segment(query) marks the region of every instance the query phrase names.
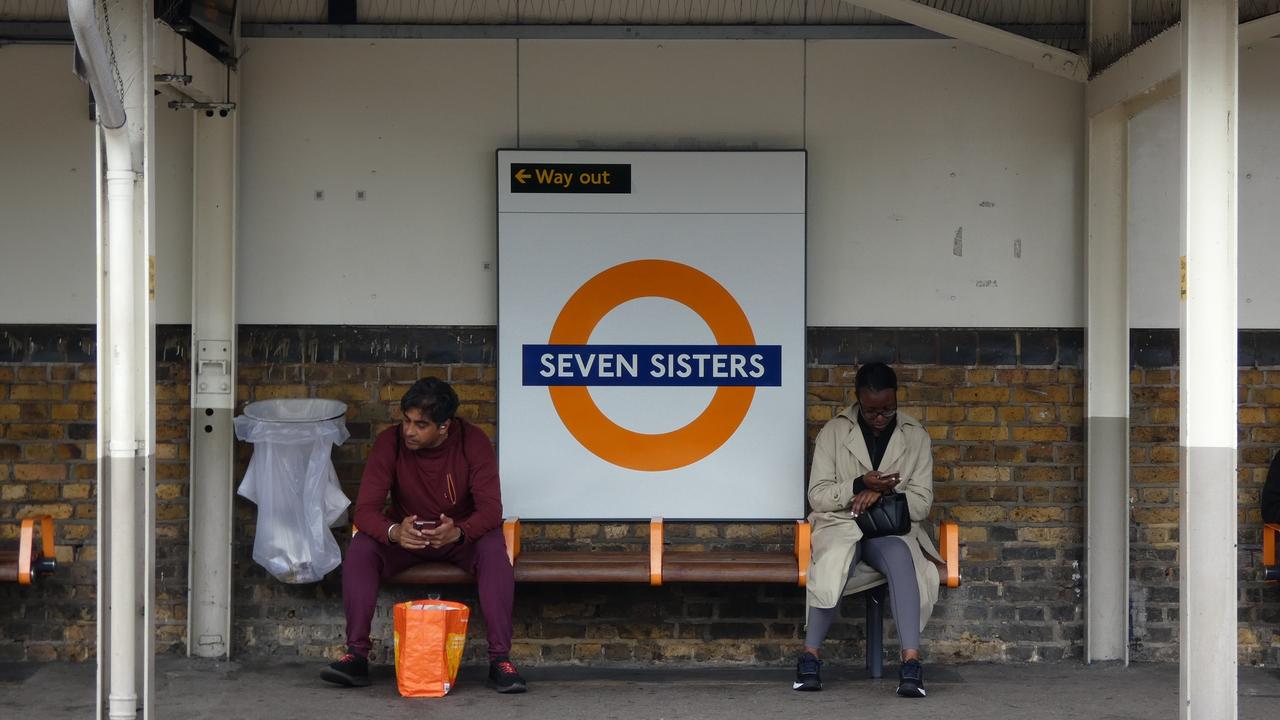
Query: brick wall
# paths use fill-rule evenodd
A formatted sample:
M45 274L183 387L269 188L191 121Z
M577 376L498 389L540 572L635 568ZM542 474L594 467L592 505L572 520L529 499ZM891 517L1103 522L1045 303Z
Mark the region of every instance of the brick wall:
M901 407L923 419L935 441L935 518L957 519L962 524L964 586L945 591L925 634L926 652L935 659L1056 660L1082 656L1083 398L1080 331L860 330L813 328L809 334L807 430L810 438L847 402L856 363L886 359L899 370ZM10 355L0 357L0 542L16 537L16 518L47 511L59 518L60 575L36 587L0 586L0 660L92 658L94 630L94 381L91 328L7 328ZM515 655L524 662L786 662L802 638L803 593L786 586L530 585L517 587ZM316 395L346 401L352 439L333 453L340 480L352 498L373 436L389 422L401 392L418 376L437 375L453 382L463 401L460 412L497 437L493 328L444 329L247 327L241 330L239 401ZM1177 333L1134 333L1131 536L1134 658L1177 659ZM1259 494L1280 417L1280 353L1271 347L1280 334L1241 333L1241 347L1241 661L1276 662L1280 621L1275 592L1255 581ZM326 657L341 647L343 628L339 571L314 585L288 586L272 579L251 560L255 507L238 498L235 507L235 654ZM188 375L186 328L162 328L157 373L158 649L181 653L186 614ZM672 523L668 541L692 548L789 548L791 527L784 523ZM647 524L607 523L525 523L525 547L633 547L647 542ZM861 660L864 640L861 601L845 601L847 618L832 631L831 656ZM423 588L394 588L385 593L375 623L375 652L385 657L391 602L422 595ZM483 622L476 612L469 654L483 656ZM444 588L447 596L474 603L470 588ZM239 446L237 482L252 448Z

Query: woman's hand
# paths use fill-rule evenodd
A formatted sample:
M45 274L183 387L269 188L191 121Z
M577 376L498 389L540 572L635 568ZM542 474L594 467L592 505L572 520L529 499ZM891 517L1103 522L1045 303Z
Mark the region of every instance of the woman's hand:
M876 490L868 489L860 492L853 499L851 506L851 515L855 518L880 499L882 493Z
M869 489L883 493L891 491L900 482L899 473L883 474L876 471L867 472L863 477L863 483Z

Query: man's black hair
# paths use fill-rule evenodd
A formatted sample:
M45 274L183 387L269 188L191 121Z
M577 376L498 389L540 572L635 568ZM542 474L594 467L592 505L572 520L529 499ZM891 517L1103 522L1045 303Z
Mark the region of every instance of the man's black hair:
M434 377L426 377L415 382L403 396L400 402L402 413L416 408L433 422L441 424L455 416L459 404L458 395L447 382Z
M863 365L858 371L855 377L854 388L856 392L865 388L873 392L889 389L896 390L898 386L895 372L886 363L876 362Z

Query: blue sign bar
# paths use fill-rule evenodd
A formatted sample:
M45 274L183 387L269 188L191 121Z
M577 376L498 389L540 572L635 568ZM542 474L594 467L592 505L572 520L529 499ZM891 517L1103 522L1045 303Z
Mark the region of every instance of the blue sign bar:
M700 387L738 386L781 387L781 345L523 345L522 350L523 386L593 386L606 387L639 386Z

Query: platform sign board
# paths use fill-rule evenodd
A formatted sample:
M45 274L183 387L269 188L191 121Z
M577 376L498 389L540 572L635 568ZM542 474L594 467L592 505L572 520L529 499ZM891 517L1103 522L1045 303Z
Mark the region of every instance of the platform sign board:
M779 519L803 516L805 384L805 156L803 152L636 152L503 150L498 152L498 442L505 514L530 519L635 519L659 516L672 519Z

